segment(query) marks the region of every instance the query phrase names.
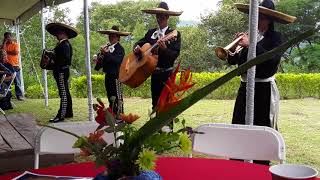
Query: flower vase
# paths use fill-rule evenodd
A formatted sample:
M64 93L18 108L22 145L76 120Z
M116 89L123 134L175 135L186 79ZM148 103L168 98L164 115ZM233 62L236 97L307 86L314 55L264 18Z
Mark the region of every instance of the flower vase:
M141 171L139 175L137 176L125 176L118 179L116 180L163 180L162 178L157 172L153 171ZM111 179L108 175L103 174L105 173L101 173L97 175L93 180L113 180L115 179Z

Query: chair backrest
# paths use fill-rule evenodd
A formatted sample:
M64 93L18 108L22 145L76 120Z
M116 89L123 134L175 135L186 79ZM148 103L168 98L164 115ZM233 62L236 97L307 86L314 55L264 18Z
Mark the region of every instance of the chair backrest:
M0 84L0 91L1 89L0 93L0 97L6 97L8 92L9 90L10 92L10 88L12 84L13 83L16 76L16 72L14 72L11 76L9 82L8 81L7 85L5 81Z
M196 128L195 131L202 132L205 134L195 134L192 136L193 146L193 152L203 153L209 155L232 158L238 159L255 160L273 160L280 161L280 163L283 163L285 159L285 145L284 140L281 134L275 130L271 128L263 126L235 125L236 124L205 124Z
M43 127L36 136L35 147L35 154L68 154L77 153L81 150L77 148L72 148L73 145L77 138L71 135L51 128ZM98 126L97 122L68 122L66 123L60 123L52 124L53 126L76 134L80 136L83 135L87 136L95 131ZM113 134L105 133L103 137L105 141L109 144L114 143L114 138Z
M4 81L6 77L6 74L3 74L0 81L0 88L1 86Z

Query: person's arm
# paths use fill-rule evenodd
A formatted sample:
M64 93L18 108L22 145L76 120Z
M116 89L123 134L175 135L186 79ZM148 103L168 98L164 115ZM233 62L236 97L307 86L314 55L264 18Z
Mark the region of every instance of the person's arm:
M103 60L106 64L111 65L120 65L124 57L125 53L123 47L119 46L118 45L118 49L117 47L116 49L113 53L107 52L109 53L104 54L104 58Z
M237 33L234 38L234 42L238 37L239 39L242 35L242 37L238 43L238 44L235 45L235 47L231 48L233 53L237 48L238 50L238 46L243 49L236 53L232 56L228 54L228 56L227 60L228 64L233 65L238 65L242 64L247 61L247 56L249 44L249 40L248 35L247 33L239 32L241 33Z
M235 54L234 56L228 55L227 63L231 65L240 65L244 63L245 61L246 63L248 50L247 48L243 48L240 52Z
M161 55L168 57L168 60L171 61L175 61L179 55L180 54L181 44L181 35L179 31L178 34L176 38L176 40L165 43L164 47L162 49L161 45L159 49L159 54L163 54Z

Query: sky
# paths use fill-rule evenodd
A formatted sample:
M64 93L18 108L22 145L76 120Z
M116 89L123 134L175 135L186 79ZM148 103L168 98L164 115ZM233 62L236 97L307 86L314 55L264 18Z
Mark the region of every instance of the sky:
M195 21L199 22L200 20L200 15L205 15L215 10L217 6L217 4L219 0L168 0L164 1L167 2L170 10L180 11L184 11L182 15L180 16L180 20L185 21ZM83 0L74 0L72 1L61 5L58 7L66 8L67 6L70 10L70 17L74 23L76 19L80 14L83 8ZM88 2L89 6L92 2L99 2L103 4L120 2L122 0L88 0Z

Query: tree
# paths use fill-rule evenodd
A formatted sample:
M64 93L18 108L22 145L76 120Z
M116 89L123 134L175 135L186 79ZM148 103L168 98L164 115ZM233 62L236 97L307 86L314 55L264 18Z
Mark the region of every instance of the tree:
M208 46L208 36L207 31L203 31L200 27L196 26L189 26L185 27L181 27L177 29L181 32L182 40L182 46L178 60L182 61L181 65L185 68L190 67L192 71L198 72L205 71L212 71L211 67L216 67L214 59L215 59L214 55L214 51L212 47Z
M314 27L320 24L320 4L318 0L282 0L277 3L277 9L280 11L285 12L298 18L293 24L285 25L277 24L276 28L283 33L285 37L292 37L296 34L307 29ZM314 44L319 42L320 38L319 33L318 36L313 36L298 44L297 44L295 48L287 52L288 54L286 60L282 62L282 65L284 72L319 72L320 63L316 55L319 55L319 51L318 44Z
M320 44L312 43L314 44L307 44L305 43L301 49L295 48L291 54L290 59L285 61L284 61L283 65L282 65L285 72L290 72L309 73L319 73L320 69L320 58L319 60L320 54ZM308 58L301 58L305 56Z
M287 13L290 15L297 17L297 20L293 23L289 25L285 25L277 24L277 28L287 37L292 37L298 33L299 33L304 30L307 29L314 27L318 24L320 23L320 4L319 0L282 0L277 2L277 10ZM314 42L319 41L319 36L313 36L313 37L306 40L310 43Z
M214 51L215 47L220 46L224 47L233 41L234 35L238 32L243 32L248 31L248 16L242 13L235 8L233 4L237 2L247 3L249 1L245 0L238 1L232 0L223 0L218 4L219 8L216 12L211 13L206 16L201 17L200 29L207 31L208 35L208 46ZM226 63L220 60L214 55L212 59L213 65L210 69L217 71L225 70L227 68Z
M136 24L144 24L147 29L157 27L156 21L153 15L148 15L142 12L141 9L152 8L157 7L160 2L159 0L152 0L146 1L142 0L136 1L129 0L125 0L114 4L109 4L105 5L94 2L92 4L89 12L90 16L90 31L94 31L111 28L110 27L115 24L119 25L121 29L124 29L128 31L134 31ZM173 17L175 18L170 18L170 26L175 28L178 22L178 17ZM83 17L82 15L78 18L80 19L78 25L82 27L82 21Z

